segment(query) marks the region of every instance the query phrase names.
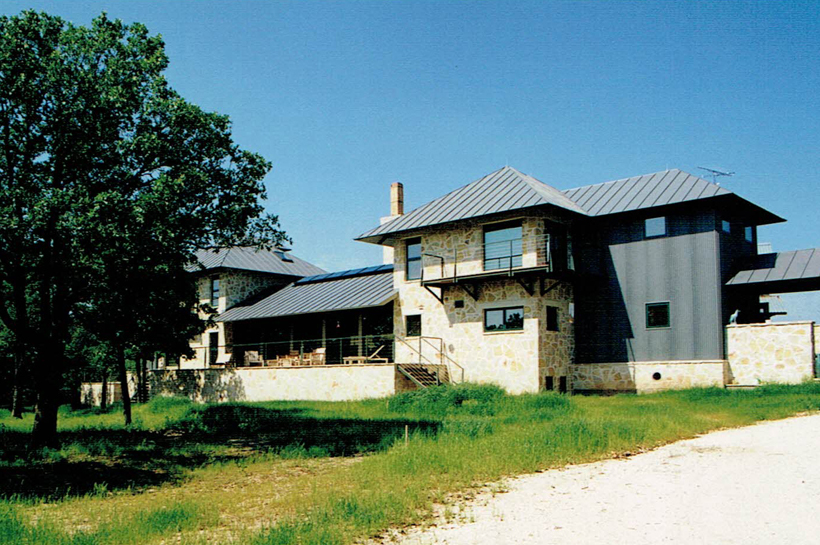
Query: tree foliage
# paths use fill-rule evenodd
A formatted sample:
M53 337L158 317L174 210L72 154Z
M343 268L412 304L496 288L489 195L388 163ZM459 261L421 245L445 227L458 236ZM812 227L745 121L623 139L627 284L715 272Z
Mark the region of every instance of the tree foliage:
M33 356L37 372L37 404L34 435L36 444L54 442L59 389L65 364L65 348L72 327L81 320L106 342L121 342L131 346L178 340L175 332L193 329L191 309L196 303L192 279L183 272L197 249L239 244L267 246L283 239L276 217L263 214L264 187L261 181L271 166L260 156L242 149L233 142L228 117L203 110L180 97L161 75L169 63L160 36L151 36L142 24L126 25L103 14L88 27L76 26L48 14L28 11L14 17L0 17L0 318Z

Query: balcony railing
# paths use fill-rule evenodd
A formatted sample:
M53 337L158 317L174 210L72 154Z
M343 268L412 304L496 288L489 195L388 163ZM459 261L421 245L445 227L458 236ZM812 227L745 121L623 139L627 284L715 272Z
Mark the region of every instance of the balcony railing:
M573 267L572 261L567 259L567 239L550 234L484 243L479 246L457 248L451 251L438 253L431 251L422 253L422 282L431 282L446 280L454 281L460 278L475 276L492 276L527 269L538 269L553 272Z

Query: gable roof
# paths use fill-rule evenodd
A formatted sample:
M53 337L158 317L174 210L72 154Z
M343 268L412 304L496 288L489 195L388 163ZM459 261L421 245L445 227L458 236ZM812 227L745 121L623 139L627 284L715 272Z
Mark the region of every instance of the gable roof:
M231 322L254 319L290 316L296 315L375 307L388 303L395 295L396 291L393 286L393 265L383 265L379 266L320 275L300 279L280 290L266 296L256 297L240 303L221 314L216 321Z
M776 215L740 197L726 188L678 169L659 172L565 190L563 193L586 211L589 216L600 216L718 197L726 197L738 200L763 224L785 221Z
M297 277L302 277L326 273L322 269L283 250L260 250L250 247L232 247L215 250L200 250L196 252L198 264L193 264L187 267L188 272L193 272L223 268L269 273Z
M356 239L374 242L384 235L471 218L536 206L551 205L582 215L586 215L585 210L572 201L559 190L542 182L511 167L507 166L500 169L373 229L361 235Z

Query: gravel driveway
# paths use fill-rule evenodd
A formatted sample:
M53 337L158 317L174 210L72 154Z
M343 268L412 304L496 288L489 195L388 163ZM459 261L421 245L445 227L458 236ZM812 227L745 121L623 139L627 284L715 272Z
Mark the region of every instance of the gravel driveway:
M397 542L406 545L435 544L618 544L697 543L720 544L819 544L820 535L820 415L811 415L708 434L626 459L610 460L511 479L505 483L510 492L481 498L462 506L456 522L409 534Z

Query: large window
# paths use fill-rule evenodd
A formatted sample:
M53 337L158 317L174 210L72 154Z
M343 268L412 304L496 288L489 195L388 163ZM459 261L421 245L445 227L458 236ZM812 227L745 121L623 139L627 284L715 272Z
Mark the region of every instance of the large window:
M485 331L505 331L522 330L524 325L524 312L522 306L514 307L491 309L486 309L484 313L484 327Z
M215 277L211 279L211 306L217 308L219 304L220 290L220 281L219 277Z
M671 323L670 318L670 306L669 302L660 302L656 303L646 303L646 325L647 329L666 328L670 327Z
M666 217L656 217L654 218L649 218L645 220L645 237L648 238L665 236L667 234L666 223Z
M521 222L508 222L485 227L484 232L484 270L491 270L522 266L522 229Z
M422 267L421 244L421 238L414 238L406 241L406 280L416 280L421 278Z
M406 323L406 337L420 337L422 334L422 330L421 315L408 315L405 317Z

